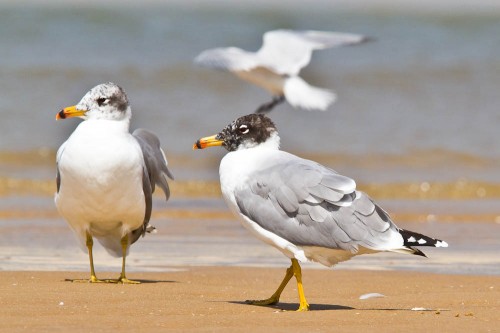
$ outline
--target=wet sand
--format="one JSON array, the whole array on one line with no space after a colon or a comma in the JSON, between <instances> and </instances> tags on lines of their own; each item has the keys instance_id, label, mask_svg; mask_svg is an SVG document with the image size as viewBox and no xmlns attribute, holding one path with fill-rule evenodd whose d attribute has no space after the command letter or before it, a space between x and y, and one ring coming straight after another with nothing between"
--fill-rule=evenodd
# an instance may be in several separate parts
<instances>
[{"instance_id":1,"label":"wet sand","mask_svg":"<svg viewBox=\"0 0 500 333\"><path fill-rule=\"evenodd\" d=\"M500 277L447 275L407 272L346 271L303 269L305 293L312 311L305 313L293 312L298 306L296 283L292 280L285 290L277 306L261 307L244 304L244 299L267 298L278 285L284 273L282 268L188 267L181 270L167 273L130 273L129 278L143 280L141 285L91 284L70 282L65 279L85 278L86 272L0 272L0 332L101 332L118 330L122 332L155 332L167 329L173 331L217 331L236 332L275 331L396 332L411 331L468 332L498 332L500 303ZM359 296L369 293L380 293L387 297L360 300ZM100 278L114 278L116 273L102 273ZM423 307L428 310L410 310Z\"/></svg>"}]
</instances>

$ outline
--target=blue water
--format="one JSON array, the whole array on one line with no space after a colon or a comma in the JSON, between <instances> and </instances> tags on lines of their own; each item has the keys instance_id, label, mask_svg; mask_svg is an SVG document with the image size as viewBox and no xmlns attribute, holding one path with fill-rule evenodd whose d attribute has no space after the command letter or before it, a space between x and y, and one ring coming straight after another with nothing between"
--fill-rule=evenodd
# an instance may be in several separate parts
<instances>
[{"instance_id":1,"label":"blue water","mask_svg":"<svg viewBox=\"0 0 500 333\"><path fill-rule=\"evenodd\" d=\"M364 34L376 38L374 42L363 45L316 52L311 65L302 74L311 84L337 90L339 101L325 113L297 111L286 105L279 106L272 115L281 134L283 147L288 150L306 152L364 154L408 154L413 151L444 150L497 161L500 157L498 140L500 73L500 13L476 14L459 13L421 14L360 11L348 12L326 9L253 9L235 6L230 8L205 8L160 6L136 8L8 7L0 7L0 116L0 150L25 150L43 147L56 149L79 122L75 119L56 123L54 117L61 107L74 104L93 86L104 81L113 81L124 87L132 104L134 115L132 127L148 127L159 135L167 152L190 154L192 142L200 136L214 133L236 117L250 112L269 99L267 93L228 74L194 66L192 60L201 51L211 47L232 45L251 50L258 50L264 31L280 28L330 30Z\"/></svg>"}]
</instances>

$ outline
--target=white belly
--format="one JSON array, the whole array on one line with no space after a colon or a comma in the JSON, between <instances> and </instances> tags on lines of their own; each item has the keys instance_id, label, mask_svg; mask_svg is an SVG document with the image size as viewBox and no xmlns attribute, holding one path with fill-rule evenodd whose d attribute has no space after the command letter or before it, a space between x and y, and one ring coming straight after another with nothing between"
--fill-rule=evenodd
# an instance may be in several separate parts
<instances>
[{"instance_id":1,"label":"white belly","mask_svg":"<svg viewBox=\"0 0 500 333\"><path fill-rule=\"evenodd\" d=\"M138 144L130 134L101 136L93 132L91 136L81 135L75 135L78 130L69 138L60 157L58 165L61 178L61 187L55 199L56 205L60 213L80 236L87 231L97 237L104 237L111 233L120 238L132 230L139 228L143 223L145 211L145 199L142 186L142 153Z\"/></svg>"},{"instance_id":2,"label":"white belly","mask_svg":"<svg viewBox=\"0 0 500 333\"><path fill-rule=\"evenodd\" d=\"M283 76L276 74L265 68L261 67L257 67L249 71L240 71L234 72L238 77L246 81L261 87L267 90L272 94L278 96L283 95L283 91L285 80Z\"/></svg>"}]
</instances>

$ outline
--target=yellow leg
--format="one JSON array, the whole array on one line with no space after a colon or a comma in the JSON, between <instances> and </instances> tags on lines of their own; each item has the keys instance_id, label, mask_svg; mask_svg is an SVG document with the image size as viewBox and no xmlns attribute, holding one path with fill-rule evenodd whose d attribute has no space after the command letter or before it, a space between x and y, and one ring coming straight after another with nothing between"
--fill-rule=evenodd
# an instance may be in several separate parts
<instances>
[{"instance_id":1,"label":"yellow leg","mask_svg":"<svg viewBox=\"0 0 500 333\"><path fill-rule=\"evenodd\" d=\"M306 300L303 289L302 280L301 268L298 261L295 259L291 259L292 263L293 274L294 274L297 281L297 287L299 295L300 305L297 311L308 311L309 309L309 305Z\"/></svg>"},{"instance_id":2,"label":"yellow leg","mask_svg":"<svg viewBox=\"0 0 500 333\"><path fill-rule=\"evenodd\" d=\"M287 284L294 274L293 272L293 268L291 265L286 271L285 277L284 278L280 285L273 295L267 299L261 300L247 300L246 303L248 304L264 306L265 305L270 305L277 304L279 301L280 296Z\"/></svg>"},{"instance_id":3,"label":"yellow leg","mask_svg":"<svg viewBox=\"0 0 500 333\"><path fill-rule=\"evenodd\" d=\"M122 270L119 279L113 282L125 284L138 284L141 282L127 279L126 277L125 270L126 259L127 249L129 245L128 242L128 235L126 235L121 239L122 253Z\"/></svg>"},{"instance_id":4,"label":"yellow leg","mask_svg":"<svg viewBox=\"0 0 500 333\"><path fill-rule=\"evenodd\" d=\"M92 250L93 246L93 240L91 235L87 230L86 235L86 245L88 249L89 258L90 264L91 276L89 280L73 280L73 282L81 282L96 283L100 283L107 282L102 280L97 279L94 268L93 258L93 254Z\"/></svg>"}]
</instances>

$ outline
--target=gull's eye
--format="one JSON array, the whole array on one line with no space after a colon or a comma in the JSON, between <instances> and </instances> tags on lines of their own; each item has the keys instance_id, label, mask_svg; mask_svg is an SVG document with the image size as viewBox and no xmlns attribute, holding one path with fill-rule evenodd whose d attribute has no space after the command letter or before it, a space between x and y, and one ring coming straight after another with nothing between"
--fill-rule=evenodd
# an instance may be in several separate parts
<instances>
[{"instance_id":1,"label":"gull's eye","mask_svg":"<svg viewBox=\"0 0 500 333\"><path fill-rule=\"evenodd\" d=\"M107 100L106 98L99 98L95 101L97 101L98 106L102 106Z\"/></svg>"},{"instance_id":2,"label":"gull's eye","mask_svg":"<svg viewBox=\"0 0 500 333\"><path fill-rule=\"evenodd\" d=\"M242 125L239 127L239 131L241 134L245 134L249 132L249 129L247 125Z\"/></svg>"}]
</instances>

